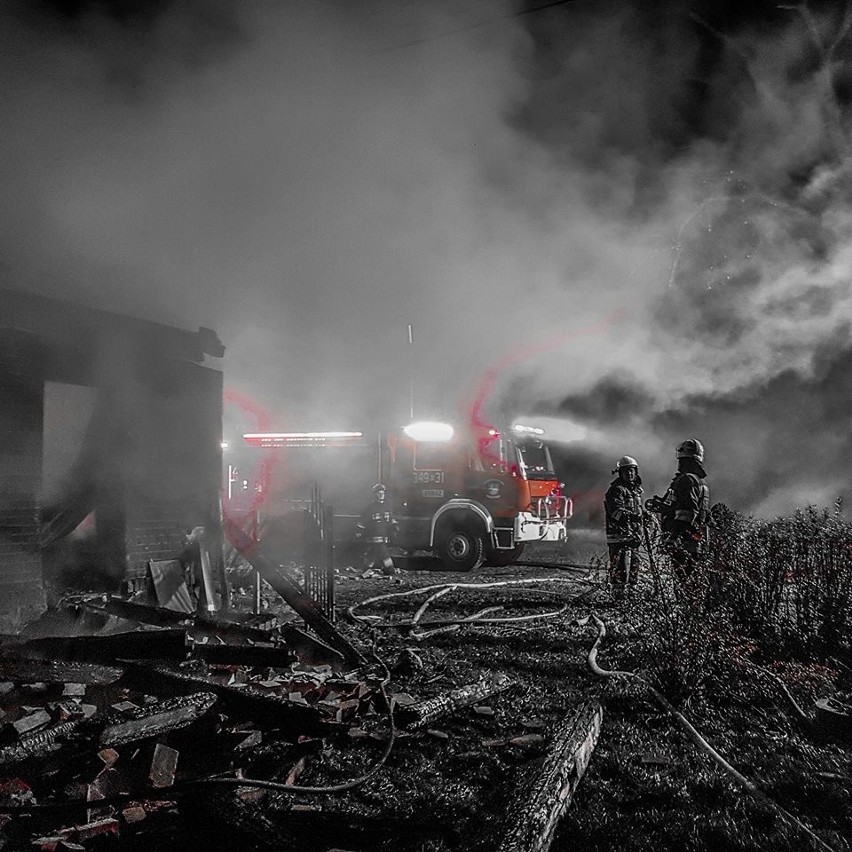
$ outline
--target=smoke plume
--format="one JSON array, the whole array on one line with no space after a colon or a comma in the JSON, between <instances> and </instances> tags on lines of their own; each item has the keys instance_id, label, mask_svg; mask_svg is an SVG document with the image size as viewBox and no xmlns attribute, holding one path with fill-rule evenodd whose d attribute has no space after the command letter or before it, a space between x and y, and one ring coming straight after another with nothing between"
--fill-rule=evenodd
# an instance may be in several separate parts
<instances>
[{"instance_id":1,"label":"smoke plume","mask_svg":"<svg viewBox=\"0 0 852 852\"><path fill-rule=\"evenodd\" d=\"M214 327L226 345L225 384L267 411L269 429L375 429L418 416L547 417L569 491L605 487L613 461L625 452L638 457L649 490L665 487L678 440L693 435L706 442L712 495L736 508L767 514L849 493L849 433L843 422L852 353L849 10L832 5L722 14L707 2L503 2L430 0L351 2L65 2L8 4L0 14L3 126L0 136L0 268L4 284L189 328Z\"/></svg>"}]
</instances>

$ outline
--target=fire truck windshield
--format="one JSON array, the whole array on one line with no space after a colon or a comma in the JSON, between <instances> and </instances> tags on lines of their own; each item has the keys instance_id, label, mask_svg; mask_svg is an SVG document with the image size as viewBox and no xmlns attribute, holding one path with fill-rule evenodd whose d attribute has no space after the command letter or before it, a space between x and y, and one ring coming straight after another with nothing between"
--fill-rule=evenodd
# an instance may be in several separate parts
<instances>
[{"instance_id":1,"label":"fire truck windshield","mask_svg":"<svg viewBox=\"0 0 852 852\"><path fill-rule=\"evenodd\" d=\"M413 466L415 470L440 470L446 467L448 456L450 451L446 443L438 443L424 442L415 445Z\"/></svg>"},{"instance_id":2,"label":"fire truck windshield","mask_svg":"<svg viewBox=\"0 0 852 852\"><path fill-rule=\"evenodd\" d=\"M548 448L539 440L527 440L518 444L524 472L527 479L534 480L552 479L556 477L551 457Z\"/></svg>"}]
</instances>

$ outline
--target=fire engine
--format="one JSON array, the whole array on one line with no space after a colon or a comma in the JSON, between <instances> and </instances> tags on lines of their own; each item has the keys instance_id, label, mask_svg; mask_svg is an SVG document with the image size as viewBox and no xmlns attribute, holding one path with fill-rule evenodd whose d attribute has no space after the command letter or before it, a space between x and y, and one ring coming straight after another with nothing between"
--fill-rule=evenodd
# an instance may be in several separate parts
<instances>
[{"instance_id":1,"label":"fire engine","mask_svg":"<svg viewBox=\"0 0 852 852\"><path fill-rule=\"evenodd\" d=\"M485 563L498 566L507 565L519 559L527 542L565 540L566 523L572 514L572 500L563 494L541 429L517 425L504 431L486 425L460 427L444 422L425 421L412 423L388 436L386 483L400 529L395 544L407 552L422 550L435 554L449 570L470 571Z\"/></svg>"},{"instance_id":2,"label":"fire engine","mask_svg":"<svg viewBox=\"0 0 852 852\"><path fill-rule=\"evenodd\" d=\"M246 445L271 451L311 447L320 452L287 456L284 482L271 475L272 465L262 466L260 477L235 478L236 469L229 466L226 506L232 515L249 516L257 529L282 513L284 506L298 503L291 492L312 480L334 507L334 546L349 549L356 544L354 526L358 503L375 475L387 485L391 505L399 525L394 544L408 554L424 551L436 555L449 570L470 571L485 563L498 567L520 559L526 543L564 541L567 522L572 515L572 502L563 492L541 429L517 425L502 431L487 425L458 425L433 421L419 421L380 436L379 444L372 444L359 432L251 433L243 435Z\"/></svg>"}]
</instances>

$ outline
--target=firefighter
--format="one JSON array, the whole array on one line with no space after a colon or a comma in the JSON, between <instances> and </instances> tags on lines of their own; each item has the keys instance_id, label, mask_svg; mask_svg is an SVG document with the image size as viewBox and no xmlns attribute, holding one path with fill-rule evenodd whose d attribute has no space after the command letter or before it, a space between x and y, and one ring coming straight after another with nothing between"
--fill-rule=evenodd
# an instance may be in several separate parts
<instances>
[{"instance_id":1,"label":"firefighter","mask_svg":"<svg viewBox=\"0 0 852 852\"><path fill-rule=\"evenodd\" d=\"M705 481L707 475L703 466L704 458L704 446L697 438L683 440L676 448L678 469L664 496L652 498L654 510L660 513L664 547L670 556L676 578L681 582L693 572L700 557L704 555L707 544L707 524L709 517L709 489Z\"/></svg>"},{"instance_id":2,"label":"firefighter","mask_svg":"<svg viewBox=\"0 0 852 852\"><path fill-rule=\"evenodd\" d=\"M378 482L372 487L373 500L363 511L357 523L357 538L370 544L364 554L364 559L367 568L380 566L384 574L389 576L399 573L388 551L388 544L398 528L398 524L387 501L387 490L384 484Z\"/></svg>"},{"instance_id":3,"label":"firefighter","mask_svg":"<svg viewBox=\"0 0 852 852\"><path fill-rule=\"evenodd\" d=\"M618 474L608 488L604 501L606 532L609 555L609 578L616 596L620 596L628 585L633 586L637 582L639 567L638 549L641 543L642 522L643 518L642 499L643 490L636 459L629 456L622 456L611 473Z\"/></svg>"}]
</instances>

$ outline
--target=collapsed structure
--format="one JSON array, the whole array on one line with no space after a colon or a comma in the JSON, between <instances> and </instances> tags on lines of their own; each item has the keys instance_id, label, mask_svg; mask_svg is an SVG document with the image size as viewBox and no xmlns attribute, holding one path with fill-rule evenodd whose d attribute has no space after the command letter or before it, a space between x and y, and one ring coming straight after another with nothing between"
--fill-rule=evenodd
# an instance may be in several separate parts
<instances>
[{"instance_id":1,"label":"collapsed structure","mask_svg":"<svg viewBox=\"0 0 852 852\"><path fill-rule=\"evenodd\" d=\"M171 558L184 546L186 531L202 525L213 560L222 558L220 517L222 373L205 361L224 356L224 346L210 329L191 331L12 290L0 290L0 583L3 629L10 632L44 606L46 600L69 589L118 591L124 582L143 576L148 561Z\"/></svg>"}]
</instances>

